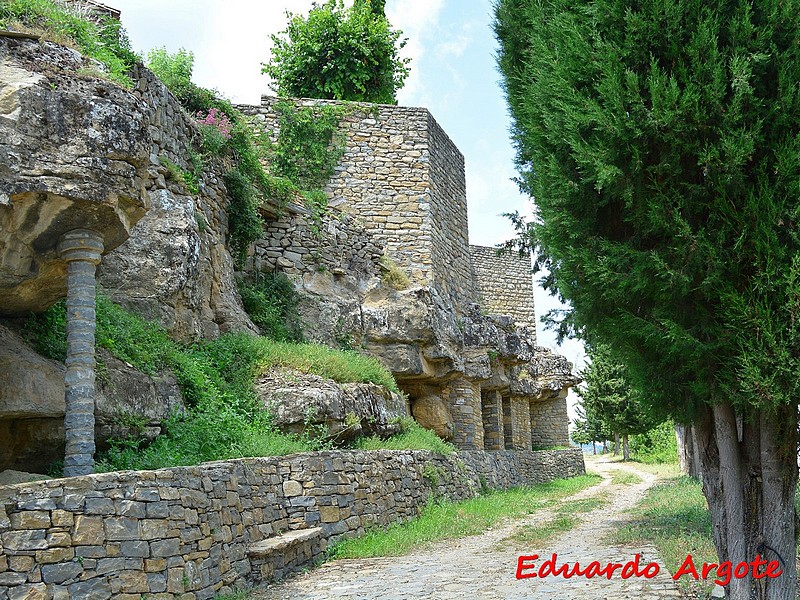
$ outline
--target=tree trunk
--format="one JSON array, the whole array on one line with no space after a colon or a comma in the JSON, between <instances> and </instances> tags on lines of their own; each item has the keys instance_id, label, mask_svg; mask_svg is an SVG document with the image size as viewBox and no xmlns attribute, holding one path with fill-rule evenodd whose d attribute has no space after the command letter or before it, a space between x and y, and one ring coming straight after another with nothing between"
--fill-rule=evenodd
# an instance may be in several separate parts
<instances>
[{"instance_id":1,"label":"tree trunk","mask_svg":"<svg viewBox=\"0 0 800 600\"><path fill-rule=\"evenodd\" d=\"M674 425L676 437L679 463L682 472L694 478L700 479L702 474L702 470L700 465L699 446L695 441L696 434L694 425L686 425L675 423Z\"/></svg>"},{"instance_id":2,"label":"tree trunk","mask_svg":"<svg viewBox=\"0 0 800 600\"><path fill-rule=\"evenodd\" d=\"M795 407L783 407L772 413L763 411L738 421L731 404L720 404L708 409L694 427L695 439L702 463L703 489L711 512L715 543L720 561L731 561L733 567L742 562L753 562L757 555L768 561L778 561L783 573L777 577L753 578L751 568L745 578L732 578L726 588L726 596L733 600L795 600L797 583L795 560L796 535L794 497L798 477L796 435L797 411Z\"/></svg>"},{"instance_id":3,"label":"tree trunk","mask_svg":"<svg viewBox=\"0 0 800 600\"><path fill-rule=\"evenodd\" d=\"M95 232L86 230L75 230L64 234L59 244L60 255L67 261L67 348L65 384L65 415L64 422L66 442L64 464L64 475L68 477L89 474L94 471L94 460L95 442L94 434L95 358L95 345L96 309L95 302L96 282L95 278L96 266L100 261L103 245L103 238Z\"/></svg>"},{"instance_id":4,"label":"tree trunk","mask_svg":"<svg viewBox=\"0 0 800 600\"><path fill-rule=\"evenodd\" d=\"M593 455L597 455L596 441L594 440L592 440Z\"/></svg>"},{"instance_id":5,"label":"tree trunk","mask_svg":"<svg viewBox=\"0 0 800 600\"><path fill-rule=\"evenodd\" d=\"M628 434L623 434L623 461L626 462L630 460L629 448L628 441Z\"/></svg>"},{"instance_id":6,"label":"tree trunk","mask_svg":"<svg viewBox=\"0 0 800 600\"><path fill-rule=\"evenodd\" d=\"M620 434L615 432L614 435L614 448L613 455L616 456L619 454L620 442Z\"/></svg>"}]
</instances>

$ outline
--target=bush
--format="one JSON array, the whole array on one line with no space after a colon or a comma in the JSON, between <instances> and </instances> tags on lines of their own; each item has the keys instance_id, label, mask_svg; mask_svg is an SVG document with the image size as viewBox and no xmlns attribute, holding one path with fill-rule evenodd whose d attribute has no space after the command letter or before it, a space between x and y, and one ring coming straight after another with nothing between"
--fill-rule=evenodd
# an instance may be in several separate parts
<instances>
[{"instance_id":1,"label":"bush","mask_svg":"<svg viewBox=\"0 0 800 600\"><path fill-rule=\"evenodd\" d=\"M645 463L674 463L678 462L677 443L673 423L669 421L665 421L644 434L639 434L631 437L629 444L631 456L634 460Z\"/></svg>"},{"instance_id":2,"label":"bush","mask_svg":"<svg viewBox=\"0 0 800 600\"><path fill-rule=\"evenodd\" d=\"M384 15L372 13L369 2L357 2L350 8L345 8L341 0L330 0L324 4L314 6L306 17L292 14L288 29L271 37L274 44L270 61L261 69L272 78L276 91L282 96L345 100L396 104L396 91L401 88L409 72L407 65L410 59L399 59L399 51L406 43L400 40L402 32L393 29Z\"/></svg>"},{"instance_id":3,"label":"bush","mask_svg":"<svg viewBox=\"0 0 800 600\"><path fill-rule=\"evenodd\" d=\"M254 323L259 327L262 335L278 341L303 342L302 324L297 308L300 298L291 281L283 273L256 273L251 282L240 278L237 283L244 307Z\"/></svg>"}]
</instances>

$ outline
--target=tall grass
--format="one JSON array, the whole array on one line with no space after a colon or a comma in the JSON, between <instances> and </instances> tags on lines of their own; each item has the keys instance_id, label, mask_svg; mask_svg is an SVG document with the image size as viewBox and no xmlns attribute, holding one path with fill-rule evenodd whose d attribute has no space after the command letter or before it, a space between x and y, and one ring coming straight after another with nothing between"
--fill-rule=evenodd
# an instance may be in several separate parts
<instances>
[{"instance_id":1,"label":"tall grass","mask_svg":"<svg viewBox=\"0 0 800 600\"><path fill-rule=\"evenodd\" d=\"M51 0L3 0L0 4L0 29L12 28L40 34L46 39L62 44L73 46L85 55L102 63L105 67L104 76L130 88L132 82L128 75L132 66L142 61L132 50L129 40L119 22L109 17L99 18L97 22L86 19L77 9L66 7Z\"/></svg>"}]
</instances>

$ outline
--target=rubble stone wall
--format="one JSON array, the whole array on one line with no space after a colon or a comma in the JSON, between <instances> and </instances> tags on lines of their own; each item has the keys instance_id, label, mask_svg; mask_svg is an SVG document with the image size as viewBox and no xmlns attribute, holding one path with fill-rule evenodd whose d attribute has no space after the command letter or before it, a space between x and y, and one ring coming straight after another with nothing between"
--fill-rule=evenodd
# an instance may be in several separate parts
<instances>
[{"instance_id":1,"label":"rubble stone wall","mask_svg":"<svg viewBox=\"0 0 800 600\"><path fill-rule=\"evenodd\" d=\"M303 214L288 211L276 218L265 223L265 233L254 245L246 268L258 271L280 271L289 275L299 276L313 272L330 272L334 274L356 274L368 277L379 274L381 260L384 250L383 245L370 234L349 214L338 212L324 215L320 223L315 226L310 225L308 217Z\"/></svg>"},{"instance_id":2,"label":"rubble stone wall","mask_svg":"<svg viewBox=\"0 0 800 600\"><path fill-rule=\"evenodd\" d=\"M471 245L470 250L478 291L479 301L483 310L491 314L512 316L516 324L530 328L529 334L534 336L530 343L535 344L535 315L532 268L530 256L521 257L515 252L507 253L498 256L496 248Z\"/></svg>"},{"instance_id":3,"label":"rubble stone wall","mask_svg":"<svg viewBox=\"0 0 800 600\"><path fill-rule=\"evenodd\" d=\"M336 451L208 463L199 466L136 472L128 471L0 487L0 597L139 600L143 596L204 600L258 578L247 551L252 544L288 531L320 527L322 550L330 541L363 533L366 527L400 521L416 516L434 493L452 501L474 496L484 484L492 488L506 488L585 473L581 451L575 449L545 452L471 451L445 456L423 451Z\"/></svg>"}]
</instances>

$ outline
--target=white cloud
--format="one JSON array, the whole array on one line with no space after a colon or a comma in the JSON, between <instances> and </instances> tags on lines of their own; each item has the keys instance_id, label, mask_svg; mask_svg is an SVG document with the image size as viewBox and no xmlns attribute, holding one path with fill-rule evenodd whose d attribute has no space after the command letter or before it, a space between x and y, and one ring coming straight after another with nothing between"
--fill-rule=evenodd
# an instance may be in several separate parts
<instances>
[{"instance_id":1,"label":"white cloud","mask_svg":"<svg viewBox=\"0 0 800 600\"><path fill-rule=\"evenodd\" d=\"M420 65L423 56L429 39L435 36L438 22L443 6L443 0L396 0L387 4L387 17L394 27L403 31L403 38L409 39L401 52L401 57L411 58L411 71L403 89L398 94L399 104L412 105L425 105L424 98L424 87L421 80L422 71Z\"/></svg>"}]
</instances>

